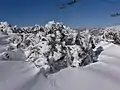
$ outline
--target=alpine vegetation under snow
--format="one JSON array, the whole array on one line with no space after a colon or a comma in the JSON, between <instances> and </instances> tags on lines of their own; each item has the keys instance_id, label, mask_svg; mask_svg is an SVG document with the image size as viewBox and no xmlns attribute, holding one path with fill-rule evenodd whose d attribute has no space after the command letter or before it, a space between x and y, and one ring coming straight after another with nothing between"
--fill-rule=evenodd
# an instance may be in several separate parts
<instances>
[{"instance_id":1,"label":"alpine vegetation under snow","mask_svg":"<svg viewBox=\"0 0 120 90\"><path fill-rule=\"evenodd\" d=\"M7 35L10 37L6 40L9 42L7 48L6 46L6 51L2 53L0 58L2 58L2 60L8 60L25 61L32 64L41 69L43 68L44 69L48 71L46 72L52 73L56 72L60 70L69 66L76 67L83 66L87 65L91 63L97 62L99 54L103 51L103 47L96 47L97 44L101 41L111 42L119 45L120 43L120 30L106 29L108 28L102 29L93 29L91 30L87 29L82 31L78 30L74 30L69 27L65 26L64 24L60 22L51 21L47 24L43 26L36 25L32 27L22 27L20 28L16 26L13 26L9 24L6 22L1 22L0 24L0 28L1 34Z\"/></svg>"}]
</instances>

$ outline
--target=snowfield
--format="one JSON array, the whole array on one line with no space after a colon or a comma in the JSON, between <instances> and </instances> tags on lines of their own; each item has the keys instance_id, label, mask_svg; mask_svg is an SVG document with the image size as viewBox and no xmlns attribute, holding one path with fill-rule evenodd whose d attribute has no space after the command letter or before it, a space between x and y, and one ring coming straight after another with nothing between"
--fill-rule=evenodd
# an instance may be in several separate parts
<instances>
[{"instance_id":1,"label":"snowfield","mask_svg":"<svg viewBox=\"0 0 120 90\"><path fill-rule=\"evenodd\" d=\"M11 25L6 22L1 22L0 25L0 82L0 90L120 90L120 54L119 56L120 50L120 29L116 26L99 29L95 29L91 30L87 29L82 31L77 31L70 28L66 26L62 23L52 21L47 24L43 26L36 25L32 27L24 27L20 28L16 26Z\"/></svg>"}]
</instances>

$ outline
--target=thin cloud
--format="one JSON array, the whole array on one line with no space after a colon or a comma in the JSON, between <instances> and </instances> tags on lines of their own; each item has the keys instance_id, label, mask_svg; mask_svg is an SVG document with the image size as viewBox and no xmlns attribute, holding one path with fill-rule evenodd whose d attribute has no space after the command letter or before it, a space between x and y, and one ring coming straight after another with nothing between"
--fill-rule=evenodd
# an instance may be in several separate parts
<instances>
[{"instance_id":1,"label":"thin cloud","mask_svg":"<svg viewBox=\"0 0 120 90\"><path fill-rule=\"evenodd\" d=\"M113 4L117 3L118 0L101 0L101 2L105 2L108 3Z\"/></svg>"}]
</instances>

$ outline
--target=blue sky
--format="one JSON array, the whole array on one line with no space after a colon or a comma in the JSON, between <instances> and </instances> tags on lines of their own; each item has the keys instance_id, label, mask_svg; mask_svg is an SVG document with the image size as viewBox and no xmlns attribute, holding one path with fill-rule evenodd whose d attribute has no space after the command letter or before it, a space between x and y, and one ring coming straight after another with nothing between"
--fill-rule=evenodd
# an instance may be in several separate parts
<instances>
[{"instance_id":1,"label":"blue sky","mask_svg":"<svg viewBox=\"0 0 120 90\"><path fill-rule=\"evenodd\" d=\"M67 25L68 25L75 28L82 27L98 27L102 26L111 25L116 23L120 23L120 17L113 18L109 16L112 13L120 12L120 0L108 0L106 1L102 0L82 0L79 2L62 10L61 10L58 8L60 4L68 2L70 0L0 0L0 21L6 21L14 25L23 26L30 26L35 24L39 24L41 25L46 24L49 20L61 21Z\"/></svg>"}]
</instances>

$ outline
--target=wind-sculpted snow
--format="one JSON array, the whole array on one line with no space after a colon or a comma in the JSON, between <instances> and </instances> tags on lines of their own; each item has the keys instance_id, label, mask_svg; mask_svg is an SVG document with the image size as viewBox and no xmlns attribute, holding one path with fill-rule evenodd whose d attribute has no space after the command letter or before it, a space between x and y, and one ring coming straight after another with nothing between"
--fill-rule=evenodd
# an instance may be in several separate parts
<instances>
[{"instance_id":1,"label":"wind-sculpted snow","mask_svg":"<svg viewBox=\"0 0 120 90\"><path fill-rule=\"evenodd\" d=\"M32 63L37 67L41 69L42 68L49 70L49 72L53 73L69 66L77 67L87 65L90 63L96 62L99 54L99 51L93 51L93 50L100 41L103 41L112 42L116 44L120 44L118 30L115 31L111 30L98 30L100 31L94 30L84 30L80 32L72 29L71 28L66 26L62 23L52 21L47 24L43 26L36 25L32 27L24 27L20 28L16 26L9 25L9 24L5 22L1 22L0 25L0 30L2 34L5 34L9 36L9 37L7 40L9 43L8 47L6 47L6 51L1 55L1 58L5 60L12 60L12 58L16 59L21 60L27 61L28 63ZM95 50L103 50L98 47L99 48ZM14 58L14 55L17 57L17 58Z\"/></svg>"}]
</instances>

